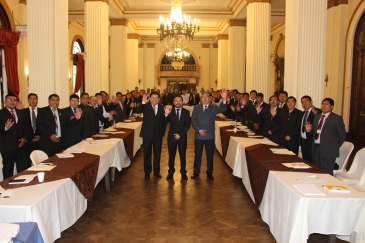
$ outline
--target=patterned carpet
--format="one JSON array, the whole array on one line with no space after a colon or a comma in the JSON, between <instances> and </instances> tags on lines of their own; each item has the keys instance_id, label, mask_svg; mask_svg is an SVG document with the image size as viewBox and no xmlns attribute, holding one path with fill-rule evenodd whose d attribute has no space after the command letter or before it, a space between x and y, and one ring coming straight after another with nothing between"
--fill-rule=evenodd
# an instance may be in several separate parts
<instances>
[{"instance_id":1,"label":"patterned carpet","mask_svg":"<svg viewBox=\"0 0 365 243\"><path fill-rule=\"evenodd\" d=\"M62 233L62 237L55 242L162 242L166 243L193 242L239 242L266 243L275 242L267 225L262 220L259 212L247 193L240 179L233 176L231 170L225 163L220 154L216 151L214 157L214 181L208 180L204 172L206 168L206 156L203 156L202 172L199 179L193 180L189 179L193 172L194 146L194 133L191 127L188 135L187 166L189 181L182 181L179 172L179 157L177 152L174 179L166 182L168 153L166 136L164 139L161 160L161 168L162 180L152 176L149 180L144 179L143 164L143 148L138 152L130 167L116 174L116 179L111 185L111 191L106 193L103 181L99 183L94 193L93 201L88 203L87 211L74 225ZM311 235L309 242L328 242L329 237L322 235Z\"/></svg>"}]
</instances>

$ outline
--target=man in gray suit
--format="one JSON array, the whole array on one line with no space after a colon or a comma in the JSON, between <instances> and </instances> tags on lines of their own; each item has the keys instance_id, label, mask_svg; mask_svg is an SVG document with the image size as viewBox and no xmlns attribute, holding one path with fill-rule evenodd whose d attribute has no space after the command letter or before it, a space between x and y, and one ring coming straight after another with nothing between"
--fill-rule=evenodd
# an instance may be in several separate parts
<instances>
[{"instance_id":1,"label":"man in gray suit","mask_svg":"<svg viewBox=\"0 0 365 243\"><path fill-rule=\"evenodd\" d=\"M213 158L215 146L215 119L217 114L223 112L227 109L226 99L227 95L227 92L224 88L221 93L223 103L219 105L214 105L210 104L210 98L209 93L203 93L201 97L201 104L195 106L193 112L191 121L193 126L195 130L195 149L194 170L194 174L190 177L193 179L199 177L202 159L202 153L203 147L205 144L207 159L207 175L209 180L214 180L213 173Z\"/></svg>"},{"instance_id":2,"label":"man in gray suit","mask_svg":"<svg viewBox=\"0 0 365 243\"><path fill-rule=\"evenodd\" d=\"M330 174L333 175L333 171L335 163L336 158L339 157L339 149L345 140L346 138L346 133L345 128L342 117L332 112L334 105L334 100L330 98L326 98L322 101L321 108L321 112L317 113L313 121L313 125L308 122L305 125L307 132L311 132L314 136L313 137L312 152L313 160L313 164L318 167Z\"/></svg>"}]
</instances>

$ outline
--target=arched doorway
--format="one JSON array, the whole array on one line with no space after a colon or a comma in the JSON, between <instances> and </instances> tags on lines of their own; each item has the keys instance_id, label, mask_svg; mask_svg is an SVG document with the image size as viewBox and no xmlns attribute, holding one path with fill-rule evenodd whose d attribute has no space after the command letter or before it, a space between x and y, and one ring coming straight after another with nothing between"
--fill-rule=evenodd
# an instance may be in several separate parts
<instances>
[{"instance_id":1,"label":"arched doorway","mask_svg":"<svg viewBox=\"0 0 365 243\"><path fill-rule=\"evenodd\" d=\"M79 62L78 55L82 53L84 53L84 45L81 36L76 36L73 41L72 48L73 61L72 72L71 76L73 85L73 90L75 90L77 73L77 67ZM84 92L85 88L85 85L84 74L82 70L82 76L80 89L75 93L78 94L80 97L80 94ZM84 70L84 68L81 69Z\"/></svg>"},{"instance_id":2,"label":"arched doorway","mask_svg":"<svg viewBox=\"0 0 365 243\"><path fill-rule=\"evenodd\" d=\"M355 34L354 43L353 56L352 79L351 89L350 112L350 127L349 131L351 139L361 141L365 141L365 14L363 14L358 23Z\"/></svg>"}]
</instances>

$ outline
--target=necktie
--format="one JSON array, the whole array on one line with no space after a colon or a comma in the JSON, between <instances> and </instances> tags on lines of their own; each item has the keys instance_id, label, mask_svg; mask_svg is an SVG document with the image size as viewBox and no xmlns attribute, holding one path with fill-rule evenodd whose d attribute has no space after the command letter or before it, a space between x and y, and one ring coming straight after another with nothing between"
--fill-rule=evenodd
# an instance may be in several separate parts
<instances>
[{"instance_id":1,"label":"necktie","mask_svg":"<svg viewBox=\"0 0 365 243\"><path fill-rule=\"evenodd\" d=\"M34 134L36 131L36 120L35 111L34 113L35 108L32 108L32 126Z\"/></svg>"},{"instance_id":2,"label":"necktie","mask_svg":"<svg viewBox=\"0 0 365 243\"><path fill-rule=\"evenodd\" d=\"M203 112L205 113L207 109L207 106L205 104Z\"/></svg>"},{"instance_id":3,"label":"necktie","mask_svg":"<svg viewBox=\"0 0 365 243\"><path fill-rule=\"evenodd\" d=\"M176 113L178 120L179 122L180 120L180 113L179 115L180 109L176 109Z\"/></svg>"},{"instance_id":4,"label":"necktie","mask_svg":"<svg viewBox=\"0 0 365 243\"><path fill-rule=\"evenodd\" d=\"M318 133L318 130L321 130L323 123L325 115L322 115L321 119L317 127L317 130L315 136L316 141L319 137L320 135L320 133Z\"/></svg>"},{"instance_id":5,"label":"necktie","mask_svg":"<svg viewBox=\"0 0 365 243\"><path fill-rule=\"evenodd\" d=\"M16 123L16 117L14 113L14 110L11 110L11 113L14 123Z\"/></svg>"},{"instance_id":6,"label":"necktie","mask_svg":"<svg viewBox=\"0 0 365 243\"><path fill-rule=\"evenodd\" d=\"M307 120L309 111L307 109L307 112L306 110L303 118L302 131L303 134L305 131L305 124Z\"/></svg>"},{"instance_id":7,"label":"necktie","mask_svg":"<svg viewBox=\"0 0 365 243\"><path fill-rule=\"evenodd\" d=\"M76 113L76 108L71 108L73 109L73 113Z\"/></svg>"},{"instance_id":8,"label":"necktie","mask_svg":"<svg viewBox=\"0 0 365 243\"><path fill-rule=\"evenodd\" d=\"M156 105L153 105L154 114L156 115Z\"/></svg>"},{"instance_id":9,"label":"necktie","mask_svg":"<svg viewBox=\"0 0 365 243\"><path fill-rule=\"evenodd\" d=\"M58 134L58 121L57 117L55 113L56 109L52 109L53 113L53 116L55 120L55 134Z\"/></svg>"}]
</instances>

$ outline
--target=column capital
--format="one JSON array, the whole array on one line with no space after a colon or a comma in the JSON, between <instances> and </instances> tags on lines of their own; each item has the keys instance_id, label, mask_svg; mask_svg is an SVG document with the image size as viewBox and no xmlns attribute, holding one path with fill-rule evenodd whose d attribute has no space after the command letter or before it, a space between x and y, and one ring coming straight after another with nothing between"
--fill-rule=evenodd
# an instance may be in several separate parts
<instances>
[{"instance_id":1,"label":"column capital","mask_svg":"<svg viewBox=\"0 0 365 243\"><path fill-rule=\"evenodd\" d=\"M230 27L233 26L242 26L246 27L246 20L244 19L231 19L226 22L228 23Z\"/></svg>"},{"instance_id":2,"label":"column capital","mask_svg":"<svg viewBox=\"0 0 365 243\"><path fill-rule=\"evenodd\" d=\"M213 44L213 48L218 48L218 44Z\"/></svg>"},{"instance_id":3,"label":"column capital","mask_svg":"<svg viewBox=\"0 0 365 243\"><path fill-rule=\"evenodd\" d=\"M138 48L144 48L144 43L139 43L138 46Z\"/></svg>"},{"instance_id":4,"label":"column capital","mask_svg":"<svg viewBox=\"0 0 365 243\"><path fill-rule=\"evenodd\" d=\"M27 0L19 0L19 3L22 4L27 5Z\"/></svg>"},{"instance_id":5,"label":"column capital","mask_svg":"<svg viewBox=\"0 0 365 243\"><path fill-rule=\"evenodd\" d=\"M84 2L104 2L108 4L109 4L109 0L84 0Z\"/></svg>"},{"instance_id":6,"label":"column capital","mask_svg":"<svg viewBox=\"0 0 365 243\"><path fill-rule=\"evenodd\" d=\"M135 33L128 33L127 35L127 39L138 39L139 38L139 34Z\"/></svg>"},{"instance_id":7,"label":"column capital","mask_svg":"<svg viewBox=\"0 0 365 243\"><path fill-rule=\"evenodd\" d=\"M329 9L333 7L335 7L342 4L348 4L348 0L328 0L327 5L327 9Z\"/></svg>"},{"instance_id":8,"label":"column capital","mask_svg":"<svg viewBox=\"0 0 365 243\"><path fill-rule=\"evenodd\" d=\"M210 44L202 44L202 48L210 48Z\"/></svg>"},{"instance_id":9,"label":"column capital","mask_svg":"<svg viewBox=\"0 0 365 243\"><path fill-rule=\"evenodd\" d=\"M229 35L227 34L220 34L218 35L217 36L218 40L228 40L229 39Z\"/></svg>"},{"instance_id":10,"label":"column capital","mask_svg":"<svg viewBox=\"0 0 365 243\"><path fill-rule=\"evenodd\" d=\"M111 18L110 21L111 26L127 26L127 25L129 21L127 19L123 18Z\"/></svg>"},{"instance_id":11,"label":"column capital","mask_svg":"<svg viewBox=\"0 0 365 243\"><path fill-rule=\"evenodd\" d=\"M270 3L271 5L271 0L247 0L247 4L254 3Z\"/></svg>"},{"instance_id":12,"label":"column capital","mask_svg":"<svg viewBox=\"0 0 365 243\"><path fill-rule=\"evenodd\" d=\"M154 48L155 47L155 43L147 43L147 48Z\"/></svg>"}]
</instances>

